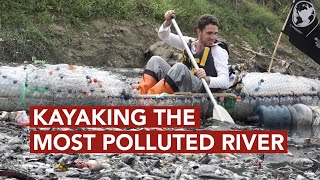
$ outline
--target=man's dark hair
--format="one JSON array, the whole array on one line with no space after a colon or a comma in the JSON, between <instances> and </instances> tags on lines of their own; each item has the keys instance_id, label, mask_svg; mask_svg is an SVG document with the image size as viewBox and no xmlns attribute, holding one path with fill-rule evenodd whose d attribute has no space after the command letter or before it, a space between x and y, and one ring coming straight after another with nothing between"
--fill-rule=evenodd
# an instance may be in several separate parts
<instances>
[{"instance_id":1,"label":"man's dark hair","mask_svg":"<svg viewBox=\"0 0 320 180\"><path fill-rule=\"evenodd\" d=\"M197 28L201 30L201 31L209 24L215 25L219 27L219 22L216 18L211 15L207 14L203 15L202 15L199 19L197 23Z\"/></svg>"}]
</instances>

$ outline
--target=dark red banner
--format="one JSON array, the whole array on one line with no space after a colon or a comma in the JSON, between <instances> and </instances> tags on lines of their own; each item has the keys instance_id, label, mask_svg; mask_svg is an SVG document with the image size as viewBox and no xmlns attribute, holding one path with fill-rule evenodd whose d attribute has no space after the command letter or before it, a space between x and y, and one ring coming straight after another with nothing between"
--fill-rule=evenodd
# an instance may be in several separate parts
<instances>
[{"instance_id":1,"label":"dark red banner","mask_svg":"<svg viewBox=\"0 0 320 180\"><path fill-rule=\"evenodd\" d=\"M278 130L276 131L30 131L30 152L33 153L287 153L287 131Z\"/></svg>"},{"instance_id":2,"label":"dark red banner","mask_svg":"<svg viewBox=\"0 0 320 180\"><path fill-rule=\"evenodd\" d=\"M111 107L105 106L30 106L30 127L44 128L48 127L61 128L67 127L68 128L77 128L81 127L90 128L108 128L112 127L119 128L128 128L151 127L157 127L176 128L180 127L187 128L196 128L200 127L200 107L196 106L109 106Z\"/></svg>"}]
</instances>

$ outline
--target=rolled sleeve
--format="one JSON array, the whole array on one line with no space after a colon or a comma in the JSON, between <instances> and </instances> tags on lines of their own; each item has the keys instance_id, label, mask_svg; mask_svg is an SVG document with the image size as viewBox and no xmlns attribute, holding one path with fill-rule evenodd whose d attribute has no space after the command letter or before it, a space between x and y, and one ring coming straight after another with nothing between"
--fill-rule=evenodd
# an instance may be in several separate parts
<instances>
[{"instance_id":1,"label":"rolled sleeve","mask_svg":"<svg viewBox=\"0 0 320 180\"><path fill-rule=\"evenodd\" d=\"M161 25L158 31L158 37L162 40L167 39L169 36L171 32L170 27L171 26L169 26L165 28L164 29L163 25Z\"/></svg>"},{"instance_id":2,"label":"rolled sleeve","mask_svg":"<svg viewBox=\"0 0 320 180\"><path fill-rule=\"evenodd\" d=\"M161 40L170 45L180 50L183 50L184 48L184 46L179 36L175 34L171 33L171 31L170 26L169 26L165 28L161 25L158 31L158 36ZM187 42L192 38L187 36L183 36L183 39Z\"/></svg>"},{"instance_id":3,"label":"rolled sleeve","mask_svg":"<svg viewBox=\"0 0 320 180\"><path fill-rule=\"evenodd\" d=\"M209 86L210 88L214 88L227 89L229 85L228 63L229 56L226 50L217 45L211 49L211 53L214 58L215 70L216 68L217 73L217 77L210 77L210 82Z\"/></svg>"}]
</instances>

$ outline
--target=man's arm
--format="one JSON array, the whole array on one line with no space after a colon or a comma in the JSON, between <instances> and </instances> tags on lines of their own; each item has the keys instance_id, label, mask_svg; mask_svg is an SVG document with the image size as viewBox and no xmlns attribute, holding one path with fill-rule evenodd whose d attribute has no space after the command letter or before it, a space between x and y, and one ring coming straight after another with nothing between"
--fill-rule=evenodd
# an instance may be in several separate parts
<instances>
[{"instance_id":1,"label":"man's arm","mask_svg":"<svg viewBox=\"0 0 320 180\"><path fill-rule=\"evenodd\" d=\"M184 50L184 46L180 39L178 35L171 33L170 26L165 28L164 29L164 25L161 25L160 29L159 27L158 36L159 38L166 43L180 50ZM191 38L189 37L184 36L185 41L188 42Z\"/></svg>"},{"instance_id":2,"label":"man's arm","mask_svg":"<svg viewBox=\"0 0 320 180\"><path fill-rule=\"evenodd\" d=\"M184 50L184 46L180 39L178 35L171 33L171 28L170 30L171 23L171 19L175 17L175 15L174 11L170 10L166 12L164 16L165 20L159 29L158 33L158 37L163 41L168 44L178 49L183 50ZM187 42L192 38L190 37L184 36L184 40Z\"/></svg>"}]
</instances>

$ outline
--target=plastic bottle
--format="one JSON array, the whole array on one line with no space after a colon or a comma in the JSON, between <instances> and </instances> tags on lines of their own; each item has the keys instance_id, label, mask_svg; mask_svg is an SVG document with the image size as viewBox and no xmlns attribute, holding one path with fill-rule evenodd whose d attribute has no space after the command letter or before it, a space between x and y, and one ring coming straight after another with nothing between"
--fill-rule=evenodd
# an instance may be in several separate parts
<instances>
[{"instance_id":1,"label":"plastic bottle","mask_svg":"<svg viewBox=\"0 0 320 180\"><path fill-rule=\"evenodd\" d=\"M201 97L199 96L194 96L192 102L192 106L201 106Z\"/></svg>"},{"instance_id":2,"label":"plastic bottle","mask_svg":"<svg viewBox=\"0 0 320 180\"><path fill-rule=\"evenodd\" d=\"M264 100L265 102L264 95L262 94L258 94L260 95L255 96L256 102L255 101L256 106L259 105L264 105L265 104Z\"/></svg>"},{"instance_id":3,"label":"plastic bottle","mask_svg":"<svg viewBox=\"0 0 320 180\"><path fill-rule=\"evenodd\" d=\"M137 100L136 96L131 96L129 100L128 101L128 106L136 106L137 104Z\"/></svg>"},{"instance_id":4,"label":"plastic bottle","mask_svg":"<svg viewBox=\"0 0 320 180\"><path fill-rule=\"evenodd\" d=\"M148 100L146 96L145 95L142 99L142 105L146 106L150 105L149 104Z\"/></svg>"},{"instance_id":5,"label":"plastic bottle","mask_svg":"<svg viewBox=\"0 0 320 180\"><path fill-rule=\"evenodd\" d=\"M159 99L158 107L159 106L166 106L165 99L162 95Z\"/></svg>"},{"instance_id":6,"label":"plastic bottle","mask_svg":"<svg viewBox=\"0 0 320 180\"><path fill-rule=\"evenodd\" d=\"M121 106L126 106L127 104L127 102L124 95L121 95L119 101L118 105Z\"/></svg>"},{"instance_id":7,"label":"plastic bottle","mask_svg":"<svg viewBox=\"0 0 320 180\"><path fill-rule=\"evenodd\" d=\"M253 116L249 117L248 116L248 120L256 123L261 125L263 124L265 128L274 129L282 129L295 130L297 127L297 113L293 107L291 106L263 106L263 105L255 108L254 113L253 111Z\"/></svg>"},{"instance_id":8,"label":"plastic bottle","mask_svg":"<svg viewBox=\"0 0 320 180\"><path fill-rule=\"evenodd\" d=\"M300 103L300 99L298 94L293 92L292 96L293 102L293 104L299 104Z\"/></svg>"},{"instance_id":9,"label":"plastic bottle","mask_svg":"<svg viewBox=\"0 0 320 180\"><path fill-rule=\"evenodd\" d=\"M185 99L184 105L187 106L192 106L192 100L191 102L190 96L186 96Z\"/></svg>"},{"instance_id":10,"label":"plastic bottle","mask_svg":"<svg viewBox=\"0 0 320 180\"><path fill-rule=\"evenodd\" d=\"M149 98L145 97L143 98L144 102L143 101L144 105L145 106L152 106L156 105L156 97L154 96L150 97L147 97Z\"/></svg>"},{"instance_id":11,"label":"plastic bottle","mask_svg":"<svg viewBox=\"0 0 320 180\"><path fill-rule=\"evenodd\" d=\"M157 97L156 96L152 96L151 98L152 102L152 106L156 106L158 102L157 101Z\"/></svg>"},{"instance_id":12,"label":"plastic bottle","mask_svg":"<svg viewBox=\"0 0 320 180\"><path fill-rule=\"evenodd\" d=\"M279 97L279 105L288 105L287 101L287 97L286 94L280 94Z\"/></svg>"},{"instance_id":13,"label":"plastic bottle","mask_svg":"<svg viewBox=\"0 0 320 180\"><path fill-rule=\"evenodd\" d=\"M294 105L295 104L295 100L294 95L293 93L289 93L288 98L288 102L289 100L290 105Z\"/></svg>"},{"instance_id":14,"label":"plastic bottle","mask_svg":"<svg viewBox=\"0 0 320 180\"><path fill-rule=\"evenodd\" d=\"M319 97L317 93L313 93L312 96L312 104L310 105L315 106L319 106L320 104L320 98L319 100L320 96Z\"/></svg>"},{"instance_id":15,"label":"plastic bottle","mask_svg":"<svg viewBox=\"0 0 320 180\"><path fill-rule=\"evenodd\" d=\"M60 105L62 100L64 99L62 92L61 88L60 90L59 88L56 92L54 100L54 105ZM34 90L33 93L35 92Z\"/></svg>"},{"instance_id":16,"label":"plastic bottle","mask_svg":"<svg viewBox=\"0 0 320 180\"><path fill-rule=\"evenodd\" d=\"M312 104L313 98L311 94L309 93L303 93L303 96L301 98L302 103L301 101L302 104L311 105Z\"/></svg>"},{"instance_id":17,"label":"plastic bottle","mask_svg":"<svg viewBox=\"0 0 320 180\"><path fill-rule=\"evenodd\" d=\"M263 105L271 105L271 96L267 94L265 96L264 94Z\"/></svg>"},{"instance_id":18,"label":"plastic bottle","mask_svg":"<svg viewBox=\"0 0 320 180\"><path fill-rule=\"evenodd\" d=\"M249 97L249 103L247 107L248 111L251 112L253 111L254 107L258 106L257 105L257 97L253 95L249 95L248 99Z\"/></svg>"},{"instance_id":19,"label":"plastic bottle","mask_svg":"<svg viewBox=\"0 0 320 180\"><path fill-rule=\"evenodd\" d=\"M173 105L173 100L171 96L170 96L166 98L166 105L169 106L173 106L174 104Z\"/></svg>"},{"instance_id":20,"label":"plastic bottle","mask_svg":"<svg viewBox=\"0 0 320 180\"><path fill-rule=\"evenodd\" d=\"M109 104L108 102L109 106L115 106L115 100L113 95L112 95L110 96L109 97Z\"/></svg>"},{"instance_id":21,"label":"plastic bottle","mask_svg":"<svg viewBox=\"0 0 320 180\"><path fill-rule=\"evenodd\" d=\"M174 107L175 106L183 106L183 101L182 103L181 98L179 95L178 97L174 97L173 100Z\"/></svg>"},{"instance_id":22,"label":"plastic bottle","mask_svg":"<svg viewBox=\"0 0 320 180\"><path fill-rule=\"evenodd\" d=\"M273 94L271 97L271 104L274 105L279 105L280 104L279 100L280 102L279 98L279 94L275 93L277 94Z\"/></svg>"}]
</instances>

